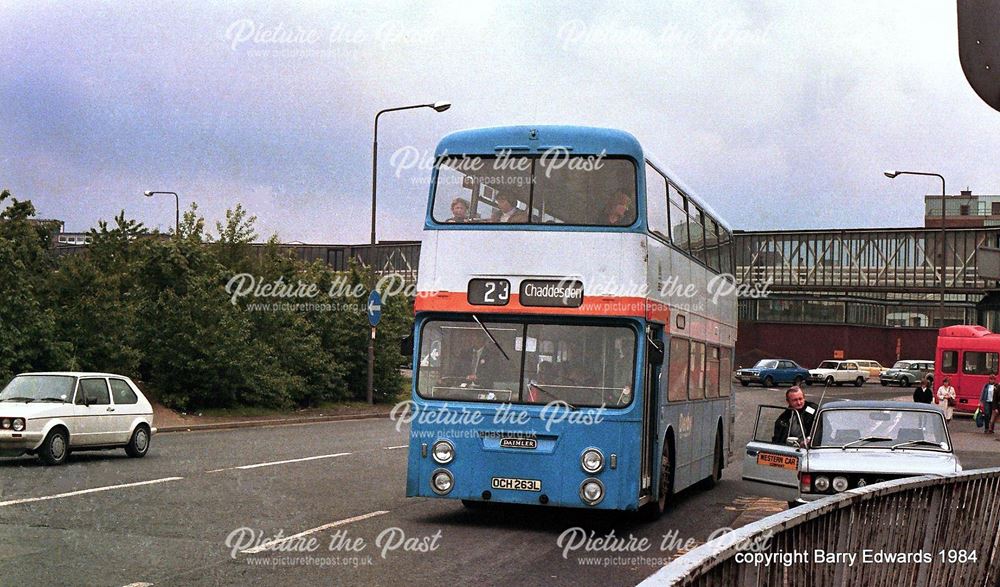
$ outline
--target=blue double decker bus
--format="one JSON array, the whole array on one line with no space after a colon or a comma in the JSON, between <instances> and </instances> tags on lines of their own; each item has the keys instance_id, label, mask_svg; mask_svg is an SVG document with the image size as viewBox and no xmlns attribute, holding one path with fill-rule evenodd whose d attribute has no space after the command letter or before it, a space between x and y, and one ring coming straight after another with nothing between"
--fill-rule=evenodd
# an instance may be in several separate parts
<instances>
[{"instance_id":1,"label":"blue double decker bus","mask_svg":"<svg viewBox=\"0 0 1000 587\"><path fill-rule=\"evenodd\" d=\"M731 453L734 411L731 380L737 320L731 230L709 207L645 152L634 136L618 130L565 126L517 126L462 131L446 136L437 147L422 243L414 332L414 378L406 495L462 500L467 506L498 502L662 513L672 494L699 481L710 485L719 479Z\"/></svg>"}]
</instances>

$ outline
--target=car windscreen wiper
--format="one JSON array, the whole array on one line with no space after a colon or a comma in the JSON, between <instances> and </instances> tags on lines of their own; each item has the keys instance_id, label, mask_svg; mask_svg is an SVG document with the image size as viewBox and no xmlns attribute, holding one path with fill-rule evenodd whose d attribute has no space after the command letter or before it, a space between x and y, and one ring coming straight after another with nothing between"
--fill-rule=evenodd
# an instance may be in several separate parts
<instances>
[{"instance_id":1,"label":"car windscreen wiper","mask_svg":"<svg viewBox=\"0 0 1000 587\"><path fill-rule=\"evenodd\" d=\"M35 400L35 398L25 397L9 397L2 400L0 400L1 401L23 401L26 403L30 403L30 402Z\"/></svg>"},{"instance_id":2,"label":"car windscreen wiper","mask_svg":"<svg viewBox=\"0 0 1000 587\"><path fill-rule=\"evenodd\" d=\"M510 360L509 356L508 356L499 343L492 334L489 330L480 320L474 313L472 316L475 321L487 335L490 339L500 351L503 355L506 360Z\"/></svg>"},{"instance_id":3,"label":"car windscreen wiper","mask_svg":"<svg viewBox=\"0 0 1000 587\"><path fill-rule=\"evenodd\" d=\"M888 437L878 436L869 436L851 442L844 445L840 448L845 449L859 443L867 442L880 441L892 441L893 439Z\"/></svg>"},{"instance_id":4,"label":"car windscreen wiper","mask_svg":"<svg viewBox=\"0 0 1000 587\"><path fill-rule=\"evenodd\" d=\"M933 446L940 449L942 448L941 444L934 442L926 440L921 439L919 440L913 440L900 443L896 444L891 447L891 450L895 450L897 448L909 445L918 445Z\"/></svg>"},{"instance_id":5,"label":"car windscreen wiper","mask_svg":"<svg viewBox=\"0 0 1000 587\"><path fill-rule=\"evenodd\" d=\"M38 401L42 402L47 401L54 401L64 403L66 403L66 400L56 397L45 397L37 400Z\"/></svg>"}]
</instances>

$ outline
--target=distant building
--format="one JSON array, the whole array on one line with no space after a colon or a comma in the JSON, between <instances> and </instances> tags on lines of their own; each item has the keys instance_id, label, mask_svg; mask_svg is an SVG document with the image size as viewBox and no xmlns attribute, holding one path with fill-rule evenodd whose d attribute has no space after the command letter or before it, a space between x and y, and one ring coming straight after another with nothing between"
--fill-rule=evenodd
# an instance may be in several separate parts
<instances>
[{"instance_id":1,"label":"distant building","mask_svg":"<svg viewBox=\"0 0 1000 587\"><path fill-rule=\"evenodd\" d=\"M978 195L972 194L971 190L962 190L959 195L945 195L945 227L956 228L966 228L1000 226L1000 195ZM925 205L924 224L925 228L940 228L942 214L941 195L926 195L924 199Z\"/></svg>"}]
</instances>

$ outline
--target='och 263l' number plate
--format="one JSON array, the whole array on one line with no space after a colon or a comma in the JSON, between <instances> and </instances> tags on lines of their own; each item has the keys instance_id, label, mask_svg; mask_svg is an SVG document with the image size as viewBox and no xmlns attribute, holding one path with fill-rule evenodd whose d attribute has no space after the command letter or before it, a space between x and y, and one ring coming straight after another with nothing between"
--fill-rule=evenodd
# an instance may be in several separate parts
<instances>
[{"instance_id":1,"label":"'och 263l' number plate","mask_svg":"<svg viewBox=\"0 0 1000 587\"><path fill-rule=\"evenodd\" d=\"M541 491L541 481L537 480L497 477L493 477L491 485L493 489L517 490L524 491L532 491L536 492Z\"/></svg>"}]
</instances>

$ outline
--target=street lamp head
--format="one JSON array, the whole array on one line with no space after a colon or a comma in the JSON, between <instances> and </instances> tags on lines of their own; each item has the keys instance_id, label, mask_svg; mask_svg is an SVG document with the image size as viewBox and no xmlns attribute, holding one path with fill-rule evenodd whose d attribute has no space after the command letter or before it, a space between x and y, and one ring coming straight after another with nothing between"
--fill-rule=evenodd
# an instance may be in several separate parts
<instances>
[{"instance_id":1,"label":"street lamp head","mask_svg":"<svg viewBox=\"0 0 1000 587\"><path fill-rule=\"evenodd\" d=\"M144 195L147 197L151 197L153 196L153 192L151 191L144 191Z\"/></svg>"},{"instance_id":2,"label":"street lamp head","mask_svg":"<svg viewBox=\"0 0 1000 587\"><path fill-rule=\"evenodd\" d=\"M898 171L889 171L887 170L883 172L886 177L891 179L896 177L900 174L899 173Z\"/></svg>"},{"instance_id":3,"label":"street lamp head","mask_svg":"<svg viewBox=\"0 0 1000 587\"><path fill-rule=\"evenodd\" d=\"M448 110L451 106L451 102L437 102L431 105L434 110L438 112L442 112Z\"/></svg>"}]
</instances>

